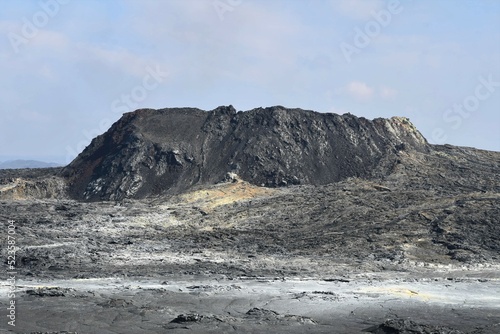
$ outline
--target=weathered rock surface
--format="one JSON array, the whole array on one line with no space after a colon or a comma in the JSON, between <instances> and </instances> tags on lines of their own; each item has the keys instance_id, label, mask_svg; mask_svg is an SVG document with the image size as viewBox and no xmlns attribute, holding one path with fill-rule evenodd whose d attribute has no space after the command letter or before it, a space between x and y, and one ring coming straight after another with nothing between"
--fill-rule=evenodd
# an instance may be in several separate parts
<instances>
[{"instance_id":1,"label":"weathered rock surface","mask_svg":"<svg viewBox=\"0 0 500 334\"><path fill-rule=\"evenodd\" d=\"M244 112L236 112L233 106L218 108L209 112L190 108L179 108L156 110L139 110L126 114L104 134L98 137L62 173L70 180L70 193L74 198L88 200L119 200L125 198L138 198L167 193L178 193L197 185L213 184L222 181L228 172L236 173L244 180L253 184L273 187L278 186L305 184L319 185L334 182L350 177L367 177L390 174L390 167L397 162L397 152L404 150L427 152L430 146L408 119L399 117L369 120L348 114L340 115L280 107L260 108Z\"/></svg>"},{"instance_id":2,"label":"weathered rock surface","mask_svg":"<svg viewBox=\"0 0 500 334\"><path fill-rule=\"evenodd\" d=\"M24 199L46 199L63 198L67 197L66 188L66 180L60 176L61 168L42 168L40 169L9 169L1 170L0 175L0 199L7 199L11 200Z\"/></svg>"}]
</instances>

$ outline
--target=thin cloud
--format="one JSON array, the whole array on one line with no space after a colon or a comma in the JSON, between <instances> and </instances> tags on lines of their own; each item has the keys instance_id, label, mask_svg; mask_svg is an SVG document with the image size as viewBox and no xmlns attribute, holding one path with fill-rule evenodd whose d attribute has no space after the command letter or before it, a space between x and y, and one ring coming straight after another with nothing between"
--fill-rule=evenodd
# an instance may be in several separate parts
<instances>
[{"instance_id":1,"label":"thin cloud","mask_svg":"<svg viewBox=\"0 0 500 334\"><path fill-rule=\"evenodd\" d=\"M46 30L40 30L30 43L35 47L53 50L60 52L67 49L70 44L69 39L65 34L54 31ZM29 44L25 45L28 49Z\"/></svg>"},{"instance_id":2,"label":"thin cloud","mask_svg":"<svg viewBox=\"0 0 500 334\"><path fill-rule=\"evenodd\" d=\"M51 81L54 80L58 79L58 75L54 72L53 68L46 64L45 64L38 70L38 74L44 78Z\"/></svg>"},{"instance_id":3,"label":"thin cloud","mask_svg":"<svg viewBox=\"0 0 500 334\"><path fill-rule=\"evenodd\" d=\"M144 76L146 66L150 65L151 61L134 53L122 48L121 49L113 50L91 45L80 44L79 48L84 58L83 61L93 60L101 64L104 64L110 68L117 68L124 73L127 73L139 77Z\"/></svg>"},{"instance_id":4,"label":"thin cloud","mask_svg":"<svg viewBox=\"0 0 500 334\"><path fill-rule=\"evenodd\" d=\"M362 100L367 100L371 99L374 95L375 90L366 84L367 83L357 81L353 81L348 84L345 88L345 92L346 92L351 96L357 99Z\"/></svg>"},{"instance_id":5,"label":"thin cloud","mask_svg":"<svg viewBox=\"0 0 500 334\"><path fill-rule=\"evenodd\" d=\"M228 79L249 82L256 85L275 85L294 72L306 34L307 27L303 26L298 18L280 10L278 6L270 10L271 4L262 4L255 2L243 2L224 14L224 20L220 20L218 13L210 1L175 1L173 2L145 2L151 5L154 11L135 2L130 3L139 13L148 10L148 15L136 15L132 27L132 32L148 43L156 45L158 51L163 53L168 61L180 64L179 68L186 69L195 74L191 78L194 88L204 84L212 86L219 81ZM186 74L173 71L172 76L186 78ZM174 47L182 52L171 52ZM190 17L189 23L185 21L184 17ZM156 22L166 22L160 26Z\"/></svg>"},{"instance_id":6,"label":"thin cloud","mask_svg":"<svg viewBox=\"0 0 500 334\"><path fill-rule=\"evenodd\" d=\"M348 17L359 20L366 20L371 18L372 12L376 11L383 7L384 2L380 0L332 0L331 3L335 10Z\"/></svg>"},{"instance_id":7,"label":"thin cloud","mask_svg":"<svg viewBox=\"0 0 500 334\"><path fill-rule=\"evenodd\" d=\"M380 97L383 99L387 100L391 100L395 98L398 94L398 91L392 88L385 86L381 86L379 90Z\"/></svg>"}]
</instances>

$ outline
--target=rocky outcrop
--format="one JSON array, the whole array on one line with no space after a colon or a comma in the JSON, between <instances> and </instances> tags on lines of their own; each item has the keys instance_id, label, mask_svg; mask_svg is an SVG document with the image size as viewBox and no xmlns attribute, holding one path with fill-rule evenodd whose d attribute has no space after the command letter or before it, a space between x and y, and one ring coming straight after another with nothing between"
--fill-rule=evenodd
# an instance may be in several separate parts
<instances>
[{"instance_id":1,"label":"rocky outcrop","mask_svg":"<svg viewBox=\"0 0 500 334\"><path fill-rule=\"evenodd\" d=\"M64 179L59 176L60 168L44 168L42 169L8 169L0 171L0 200L13 200L36 199L63 198L67 196L66 191L66 184Z\"/></svg>"},{"instance_id":2,"label":"rocky outcrop","mask_svg":"<svg viewBox=\"0 0 500 334\"><path fill-rule=\"evenodd\" d=\"M191 108L177 108L157 110L145 109L126 114L104 134L98 137L68 166L63 170L63 174L69 181L69 191L74 198L88 200L120 200L126 198L141 198L153 195L178 193L197 185L213 184L224 180L229 173L236 174L243 180L255 185L272 187L302 184L320 185L338 181L351 177L370 177L387 175L397 160L398 152L407 150L425 153L430 149L426 141L407 118L398 117L370 120L348 114L340 115L280 107L260 108L238 113L231 105L207 111Z\"/></svg>"}]
</instances>

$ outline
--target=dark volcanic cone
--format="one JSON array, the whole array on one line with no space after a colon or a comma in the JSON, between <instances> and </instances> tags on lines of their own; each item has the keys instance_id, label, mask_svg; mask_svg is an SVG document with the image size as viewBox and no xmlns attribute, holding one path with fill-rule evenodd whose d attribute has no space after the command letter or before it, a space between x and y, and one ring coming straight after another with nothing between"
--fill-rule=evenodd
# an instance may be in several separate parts
<instances>
[{"instance_id":1,"label":"dark volcanic cone","mask_svg":"<svg viewBox=\"0 0 500 334\"><path fill-rule=\"evenodd\" d=\"M427 151L429 146L424 138L406 118L376 119L372 121L348 114L340 115L280 107L260 108L238 113L232 106L220 107L208 112L192 108L177 108L157 110L145 109L127 113L104 134L96 138L62 173L69 178L70 193L75 198L89 200L119 200L125 198L140 198L156 194L177 193L196 185L217 183L224 179L228 172L233 172L252 184L272 187L296 184L326 184L354 176L367 178L377 175L389 174L391 164L397 160L397 152L403 150Z\"/></svg>"}]
</instances>

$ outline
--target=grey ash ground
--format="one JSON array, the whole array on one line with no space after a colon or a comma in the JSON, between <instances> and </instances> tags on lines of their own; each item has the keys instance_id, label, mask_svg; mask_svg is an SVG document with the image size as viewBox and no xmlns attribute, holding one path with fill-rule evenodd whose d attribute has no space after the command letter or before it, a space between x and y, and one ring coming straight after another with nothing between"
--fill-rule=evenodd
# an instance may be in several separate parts
<instances>
[{"instance_id":1,"label":"grey ash ground","mask_svg":"<svg viewBox=\"0 0 500 334\"><path fill-rule=\"evenodd\" d=\"M0 171L0 220L16 220L18 287L18 320L15 333L58 332L97 333L344 333L497 333L500 328L500 153L460 147L430 145L405 118L370 121L351 116L326 115L278 107L238 113L227 107L208 112L189 109L129 113L64 169ZM190 145L181 132L167 131L171 123L191 122L191 133L201 142ZM7 285L4 280L1 286L1 308L5 310ZM296 151L306 152L297 162ZM9 331L5 321L0 328Z\"/></svg>"}]
</instances>

